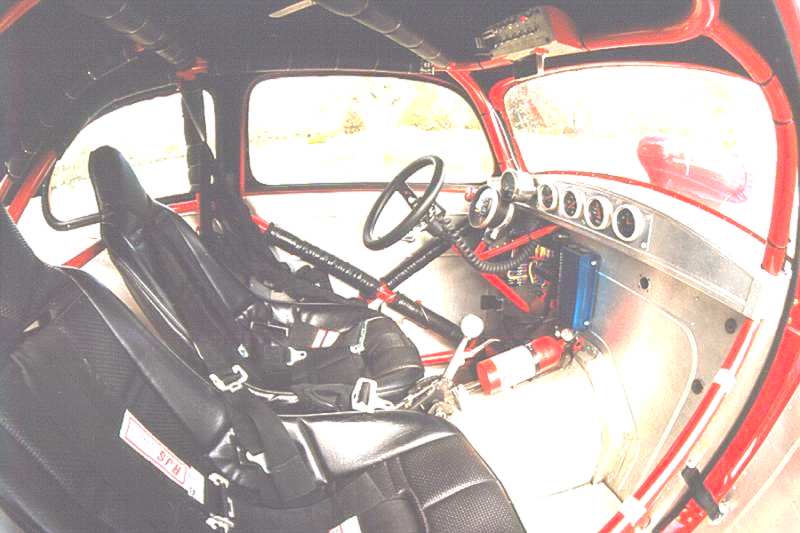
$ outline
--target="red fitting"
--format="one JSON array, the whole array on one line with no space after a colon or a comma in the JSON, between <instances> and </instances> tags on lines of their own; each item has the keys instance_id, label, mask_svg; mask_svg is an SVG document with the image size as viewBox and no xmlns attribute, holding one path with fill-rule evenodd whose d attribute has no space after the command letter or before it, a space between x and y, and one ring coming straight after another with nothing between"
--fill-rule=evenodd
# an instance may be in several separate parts
<instances>
[{"instance_id":1,"label":"red fitting","mask_svg":"<svg viewBox=\"0 0 800 533\"><path fill-rule=\"evenodd\" d=\"M375 297L384 301L385 302L390 303L394 302L397 298L397 294L383 281L376 291Z\"/></svg>"},{"instance_id":2,"label":"red fitting","mask_svg":"<svg viewBox=\"0 0 800 533\"><path fill-rule=\"evenodd\" d=\"M177 71L175 76L182 81L193 81L197 79L198 75L208 73L208 62L204 59L199 57L195 59L194 64L186 69Z\"/></svg>"}]
</instances>

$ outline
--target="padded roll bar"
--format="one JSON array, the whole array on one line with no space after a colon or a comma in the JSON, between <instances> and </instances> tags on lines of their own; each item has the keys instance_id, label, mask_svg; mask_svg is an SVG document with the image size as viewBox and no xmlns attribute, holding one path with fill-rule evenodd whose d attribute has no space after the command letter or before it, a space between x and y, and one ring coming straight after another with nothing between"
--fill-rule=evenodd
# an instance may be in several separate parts
<instances>
[{"instance_id":1,"label":"padded roll bar","mask_svg":"<svg viewBox=\"0 0 800 533\"><path fill-rule=\"evenodd\" d=\"M351 19L364 26L387 37L438 68L445 68L451 63L442 50L428 42L422 36L411 30L398 18L384 11L372 0L315 0L316 4L334 14Z\"/></svg>"},{"instance_id":2,"label":"padded roll bar","mask_svg":"<svg viewBox=\"0 0 800 533\"><path fill-rule=\"evenodd\" d=\"M123 35L142 47L153 51L165 60L174 65L177 70L185 69L192 65L196 57L193 51L186 47L171 33L162 28L159 23L137 11L128 0L65 0L67 4L83 14L101 21L111 29Z\"/></svg>"},{"instance_id":3,"label":"padded roll bar","mask_svg":"<svg viewBox=\"0 0 800 533\"><path fill-rule=\"evenodd\" d=\"M271 224L264 234L268 242L319 267L331 275L355 288L367 297L375 297L386 289L382 282L350 264L303 240L291 233ZM406 316L422 327L429 329L450 340L456 342L461 339L462 334L459 326L424 306L399 293L391 293L391 297L385 299L387 305L392 309Z\"/></svg>"}]
</instances>

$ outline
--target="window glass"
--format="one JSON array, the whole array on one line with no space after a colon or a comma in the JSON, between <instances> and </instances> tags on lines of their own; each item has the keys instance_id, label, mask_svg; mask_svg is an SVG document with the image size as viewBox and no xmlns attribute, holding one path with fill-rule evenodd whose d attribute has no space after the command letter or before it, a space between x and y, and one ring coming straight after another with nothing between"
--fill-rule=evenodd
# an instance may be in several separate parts
<instances>
[{"instance_id":1,"label":"window glass","mask_svg":"<svg viewBox=\"0 0 800 533\"><path fill-rule=\"evenodd\" d=\"M746 79L707 70L665 65L610 65L558 72L529 80L511 88L506 95L505 103L515 138L529 171L576 171L608 174L651 183L663 189L676 191L721 212L761 235L766 235L770 217L776 158L775 132L768 106L759 87Z\"/></svg>"},{"instance_id":2,"label":"window glass","mask_svg":"<svg viewBox=\"0 0 800 533\"><path fill-rule=\"evenodd\" d=\"M66 221L97 213L98 208L88 174L88 162L90 153L100 146L109 145L120 151L130 163L148 194L155 199L188 192L190 188L186 158L186 143L184 135L181 97L178 93L141 101L119 108L99 117L81 130L54 167L48 192L51 212L57 220ZM214 150L215 134L215 122L213 100L209 93L204 93L205 109L209 144Z\"/></svg>"},{"instance_id":3,"label":"window glass","mask_svg":"<svg viewBox=\"0 0 800 533\"><path fill-rule=\"evenodd\" d=\"M432 83L387 77L327 76L302 76L266 80L253 87L249 108L249 132L250 164L255 180L270 184L292 184L334 182L387 182L411 162L424 155L438 155L444 160L444 178L451 182L481 182L492 174L494 163L486 138L474 111L461 96L449 89ZM429 180L430 173L420 172L417 181Z\"/></svg>"}]
</instances>

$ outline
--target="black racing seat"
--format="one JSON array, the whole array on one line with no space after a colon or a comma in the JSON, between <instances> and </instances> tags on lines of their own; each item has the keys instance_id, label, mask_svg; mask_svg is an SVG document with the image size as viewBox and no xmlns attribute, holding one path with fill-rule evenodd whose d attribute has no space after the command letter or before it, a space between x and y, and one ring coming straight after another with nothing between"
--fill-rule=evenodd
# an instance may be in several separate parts
<instances>
[{"instance_id":1,"label":"black racing seat","mask_svg":"<svg viewBox=\"0 0 800 533\"><path fill-rule=\"evenodd\" d=\"M460 433L447 422L424 414L398 410L373 414L337 413L275 418L274 443L284 434L313 488L292 500L284 497L280 485L293 485L280 464L261 465L248 452L234 419L241 414L169 348L153 336L113 294L83 271L51 267L40 262L27 247L4 209L0 208L0 507L26 531L68 532L200 532L217 531L278 533L327 531L343 522L363 533L523 531L504 489Z\"/></svg>"},{"instance_id":2,"label":"black racing seat","mask_svg":"<svg viewBox=\"0 0 800 533\"><path fill-rule=\"evenodd\" d=\"M359 378L375 379L380 396L391 401L398 401L424 373L417 349L393 321L368 308L362 302L344 299L331 293L331 302L300 302L271 297L245 285L209 253L195 231L178 215L146 195L129 164L117 150L106 146L95 150L90 156L89 171L102 213L101 233L110 255L137 302L165 340L193 365L198 372L203 372L194 349L198 348L207 366L213 355L226 354L235 359L244 353L251 382L268 391L291 391L302 399L293 409L332 410L349 408L351 390Z\"/></svg>"}]
</instances>

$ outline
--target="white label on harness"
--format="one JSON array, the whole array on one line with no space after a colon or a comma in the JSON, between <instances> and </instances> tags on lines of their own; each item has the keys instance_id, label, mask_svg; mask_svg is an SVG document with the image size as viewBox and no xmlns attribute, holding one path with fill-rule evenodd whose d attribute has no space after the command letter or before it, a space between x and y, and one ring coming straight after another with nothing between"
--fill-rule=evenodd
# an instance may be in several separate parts
<instances>
[{"instance_id":1,"label":"white label on harness","mask_svg":"<svg viewBox=\"0 0 800 533\"><path fill-rule=\"evenodd\" d=\"M337 526L329 530L329 533L363 533L357 516L353 516L343 522Z\"/></svg>"},{"instance_id":2,"label":"white label on harness","mask_svg":"<svg viewBox=\"0 0 800 533\"><path fill-rule=\"evenodd\" d=\"M200 503L204 504L204 496L205 480L201 473L184 462L173 452L153 435L136 417L126 410L124 414L119 437L138 453L162 472L166 476L185 490L189 495Z\"/></svg>"}]
</instances>

